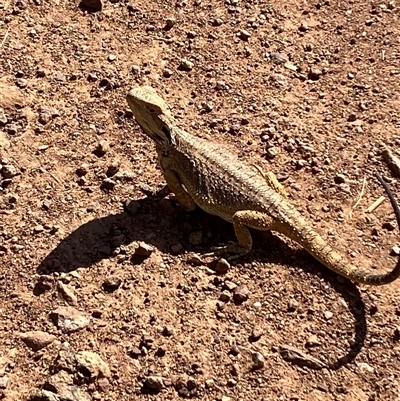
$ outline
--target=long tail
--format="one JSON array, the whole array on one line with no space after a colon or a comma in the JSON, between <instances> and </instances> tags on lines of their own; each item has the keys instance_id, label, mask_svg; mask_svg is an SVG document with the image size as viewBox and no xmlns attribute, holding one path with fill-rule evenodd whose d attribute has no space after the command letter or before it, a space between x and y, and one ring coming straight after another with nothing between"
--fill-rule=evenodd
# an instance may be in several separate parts
<instances>
[{"instance_id":1,"label":"long tail","mask_svg":"<svg viewBox=\"0 0 400 401\"><path fill-rule=\"evenodd\" d=\"M348 262L343 256L338 253L317 233L311 228L299 214L295 213L296 216L292 215L293 219L285 234L303 247L320 262L333 271L353 281L364 284L377 286L391 283L400 276L400 258L394 269L387 273L381 274L374 274L370 272L363 271ZM399 228L400 228L400 208L393 194L385 182L380 175L375 175L383 187L389 198L394 211Z\"/></svg>"}]
</instances>

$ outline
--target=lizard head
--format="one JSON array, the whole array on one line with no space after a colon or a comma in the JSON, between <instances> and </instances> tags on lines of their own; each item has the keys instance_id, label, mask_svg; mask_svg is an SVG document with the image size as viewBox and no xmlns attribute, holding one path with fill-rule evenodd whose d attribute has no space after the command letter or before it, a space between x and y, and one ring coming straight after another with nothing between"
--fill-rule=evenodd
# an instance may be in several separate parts
<instances>
[{"instance_id":1,"label":"lizard head","mask_svg":"<svg viewBox=\"0 0 400 401\"><path fill-rule=\"evenodd\" d=\"M127 95L127 101L129 106L132 111L137 122L146 134L156 142L156 144L164 148L167 148L173 145L173 136L171 130L174 121L166 103L156 92L151 86L142 86L130 90Z\"/></svg>"}]
</instances>

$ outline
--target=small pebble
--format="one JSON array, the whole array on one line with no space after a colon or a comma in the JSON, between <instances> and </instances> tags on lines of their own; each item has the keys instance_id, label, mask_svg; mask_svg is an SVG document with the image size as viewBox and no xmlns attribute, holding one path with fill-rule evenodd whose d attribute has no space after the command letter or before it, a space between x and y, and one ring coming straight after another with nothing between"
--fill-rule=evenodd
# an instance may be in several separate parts
<instances>
[{"instance_id":1,"label":"small pebble","mask_svg":"<svg viewBox=\"0 0 400 401\"><path fill-rule=\"evenodd\" d=\"M135 250L135 254L141 256L148 257L154 252L154 248L150 245L146 243L141 241L142 242L139 242L138 246Z\"/></svg>"},{"instance_id":2,"label":"small pebble","mask_svg":"<svg viewBox=\"0 0 400 401\"><path fill-rule=\"evenodd\" d=\"M309 26L308 26L307 22L303 21L300 26L299 29L301 32L305 32L309 30Z\"/></svg>"},{"instance_id":3,"label":"small pebble","mask_svg":"<svg viewBox=\"0 0 400 401\"><path fill-rule=\"evenodd\" d=\"M120 168L120 164L118 162L114 162L108 166L106 173L107 177L111 177L118 173L118 172Z\"/></svg>"},{"instance_id":4,"label":"small pebble","mask_svg":"<svg viewBox=\"0 0 400 401\"><path fill-rule=\"evenodd\" d=\"M253 364L252 369L255 370L261 369L264 367L265 363L265 359L263 355L259 352L253 352L252 355L252 360Z\"/></svg>"},{"instance_id":5,"label":"small pebble","mask_svg":"<svg viewBox=\"0 0 400 401\"><path fill-rule=\"evenodd\" d=\"M122 281L119 277L115 276L112 276L108 278L103 282L102 286L104 290L105 291L109 293L116 291L120 286L122 282Z\"/></svg>"},{"instance_id":6,"label":"small pebble","mask_svg":"<svg viewBox=\"0 0 400 401\"><path fill-rule=\"evenodd\" d=\"M110 145L107 141L103 140L98 143L96 148L94 152L96 156L100 157L105 155L110 149Z\"/></svg>"},{"instance_id":7,"label":"small pebble","mask_svg":"<svg viewBox=\"0 0 400 401\"><path fill-rule=\"evenodd\" d=\"M139 206L139 204L136 200L132 199L127 199L125 202L125 209L132 215L133 215L137 214Z\"/></svg>"},{"instance_id":8,"label":"small pebble","mask_svg":"<svg viewBox=\"0 0 400 401\"><path fill-rule=\"evenodd\" d=\"M315 67L311 67L309 71L308 76L309 79L314 81L319 80L322 75L322 71L319 69Z\"/></svg>"},{"instance_id":9,"label":"small pebble","mask_svg":"<svg viewBox=\"0 0 400 401\"><path fill-rule=\"evenodd\" d=\"M109 178L102 180L101 188L109 190L113 190L116 185L116 182L110 178Z\"/></svg>"},{"instance_id":10,"label":"small pebble","mask_svg":"<svg viewBox=\"0 0 400 401\"><path fill-rule=\"evenodd\" d=\"M224 258L220 258L217 262L215 268L216 273L221 274L225 274L229 271L230 267L230 266L229 262L225 259Z\"/></svg>"},{"instance_id":11,"label":"small pebble","mask_svg":"<svg viewBox=\"0 0 400 401\"><path fill-rule=\"evenodd\" d=\"M229 302L231 298L231 293L229 291L225 290L220 294L220 295L219 299L223 302Z\"/></svg>"},{"instance_id":12,"label":"small pebble","mask_svg":"<svg viewBox=\"0 0 400 401\"><path fill-rule=\"evenodd\" d=\"M194 63L186 59L181 59L180 64L178 68L179 69L185 71L191 71L193 69L194 65Z\"/></svg>"},{"instance_id":13,"label":"small pebble","mask_svg":"<svg viewBox=\"0 0 400 401\"><path fill-rule=\"evenodd\" d=\"M0 172L4 179L5 178L12 178L18 174L18 172L17 168L12 165L3 165L0 171Z\"/></svg>"},{"instance_id":14,"label":"small pebble","mask_svg":"<svg viewBox=\"0 0 400 401\"><path fill-rule=\"evenodd\" d=\"M176 23L176 19L174 18L167 18L165 22L166 22L166 27L167 29L171 29Z\"/></svg>"},{"instance_id":15,"label":"small pebble","mask_svg":"<svg viewBox=\"0 0 400 401\"><path fill-rule=\"evenodd\" d=\"M246 285L242 284L235 288L233 296L234 301L240 303L244 302L248 299L249 295L249 291Z\"/></svg>"},{"instance_id":16,"label":"small pebble","mask_svg":"<svg viewBox=\"0 0 400 401\"><path fill-rule=\"evenodd\" d=\"M247 32L249 31L243 29L243 31L242 29L239 33L240 40L241 39L245 41L249 41L248 40L251 36L250 32Z\"/></svg>"}]
</instances>

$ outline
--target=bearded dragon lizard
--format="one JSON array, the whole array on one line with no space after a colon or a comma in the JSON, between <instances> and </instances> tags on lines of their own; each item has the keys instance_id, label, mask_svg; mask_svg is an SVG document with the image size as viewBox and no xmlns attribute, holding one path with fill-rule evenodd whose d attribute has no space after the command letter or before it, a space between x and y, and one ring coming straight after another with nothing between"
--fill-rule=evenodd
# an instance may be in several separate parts
<instances>
[{"instance_id":1,"label":"bearded dragon lizard","mask_svg":"<svg viewBox=\"0 0 400 401\"><path fill-rule=\"evenodd\" d=\"M265 174L257 168L242 163L227 149L210 141L194 136L178 127L166 103L152 87L144 86L131 89L127 95L127 101L139 126L155 143L162 172L169 187L183 207L191 212L197 205L208 213L219 216L233 224L238 243L230 244L216 249L213 254L231 253L238 257L246 254L252 249L252 238L249 228L265 231L270 230L282 233L299 244L324 265L338 274L356 282L371 285L381 285L393 282L400 274L400 260L392 271L382 274L375 274L361 270L349 262L319 235L288 200L284 189L272 172ZM392 193L381 177L377 174L377 178L384 188L394 209L397 221L400 227L400 210Z\"/></svg>"}]
</instances>

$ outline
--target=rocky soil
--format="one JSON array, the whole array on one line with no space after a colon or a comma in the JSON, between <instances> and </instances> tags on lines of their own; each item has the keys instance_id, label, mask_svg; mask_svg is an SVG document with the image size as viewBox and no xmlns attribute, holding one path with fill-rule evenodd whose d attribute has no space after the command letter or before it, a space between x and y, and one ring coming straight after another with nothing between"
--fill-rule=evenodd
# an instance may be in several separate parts
<instances>
[{"instance_id":1,"label":"rocky soil","mask_svg":"<svg viewBox=\"0 0 400 401\"><path fill-rule=\"evenodd\" d=\"M125 102L126 92L135 85L153 85L168 102L182 127L197 135L206 135L237 154L241 160L275 172L288 191L292 202L333 245L361 268L392 269L399 255L399 232L390 203L387 199L370 214L364 211L384 193L373 174L380 171L396 195L400 193L400 183L381 155L386 147L399 156L400 134L400 10L398 2L341 2L326 0L271 2L260 0L87 0L83 1L0 0L0 399L8 401L171 400L190 398L210 401L273 400L289 401L400 400L400 283L374 288L352 284L324 268L303 250L280 235L254 233L255 243L252 253L232 263L201 258L213 246L235 239L231 225L200 211L186 213L165 190L152 142L139 130Z\"/></svg>"}]
</instances>

